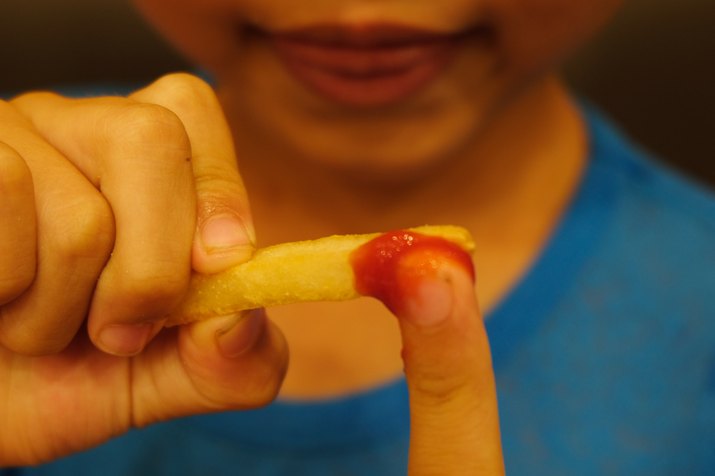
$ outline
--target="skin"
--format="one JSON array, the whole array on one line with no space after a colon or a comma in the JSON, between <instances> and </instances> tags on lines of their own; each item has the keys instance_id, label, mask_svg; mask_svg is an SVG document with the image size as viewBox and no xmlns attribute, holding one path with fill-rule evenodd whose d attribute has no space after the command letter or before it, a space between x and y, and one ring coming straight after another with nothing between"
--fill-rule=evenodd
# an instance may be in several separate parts
<instances>
[{"instance_id":1,"label":"skin","mask_svg":"<svg viewBox=\"0 0 715 476\"><path fill-rule=\"evenodd\" d=\"M483 310L492 307L522 275L539 251L577 185L584 164L587 138L578 112L552 70L555 63L597 29L617 7L618 0L575 2L567 0L450 0L450 9L442 2L331 0L302 1L299 9L290 0L136 0L137 6L168 39L217 78L216 92L194 76L170 75L126 98L71 100L44 93L26 94L0 106L0 381L10 382L0 394L0 465L38 463L89 447L135 427L188 414L253 407L268 403L281 391L284 398L313 398L344 394L392 379L404 369L408 382L412 420L409 474L503 474L494 380L483 322L471 280L461 271L444 263L437 278L418 284L396 321L374 302L359 301L343 307L321 304L271 309L273 324L260 310L245 316L224 316L176 329L162 330L162 317L183 295L190 272L215 272L248 258L254 246L344 232L368 232L426 223L457 223L469 227L477 241L478 298ZM323 22L358 22L395 21L451 33L478 24L494 30L496 42L470 41L438 79L408 99L383 107L357 110L312 94L288 75L262 41L241 33L248 23L276 31ZM287 340L291 345L291 369L286 376ZM430 115L418 112L429 103Z\"/></svg>"}]
</instances>

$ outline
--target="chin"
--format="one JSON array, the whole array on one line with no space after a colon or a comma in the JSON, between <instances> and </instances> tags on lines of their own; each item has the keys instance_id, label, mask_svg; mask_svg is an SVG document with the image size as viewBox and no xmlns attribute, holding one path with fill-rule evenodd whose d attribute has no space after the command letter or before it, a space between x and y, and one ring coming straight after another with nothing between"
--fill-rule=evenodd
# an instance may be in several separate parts
<instances>
[{"instance_id":1,"label":"chin","mask_svg":"<svg viewBox=\"0 0 715 476\"><path fill-rule=\"evenodd\" d=\"M350 143L336 141L332 148L324 144L320 147L315 147L315 143L306 143L302 155L305 161L309 162L340 177L345 181L377 186L384 185L396 186L401 184L408 185L433 177L446 167L463 157L475 135L467 125L462 125L462 131L451 129L444 131L433 131L429 134L429 129L413 140L405 139L401 140L361 141Z\"/></svg>"}]
</instances>

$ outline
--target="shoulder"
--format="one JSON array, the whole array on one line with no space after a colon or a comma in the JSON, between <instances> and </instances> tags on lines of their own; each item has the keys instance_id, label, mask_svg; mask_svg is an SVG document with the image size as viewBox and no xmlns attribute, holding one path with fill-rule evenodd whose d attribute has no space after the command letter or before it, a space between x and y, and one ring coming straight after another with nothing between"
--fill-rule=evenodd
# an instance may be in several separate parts
<instances>
[{"instance_id":1,"label":"shoulder","mask_svg":"<svg viewBox=\"0 0 715 476\"><path fill-rule=\"evenodd\" d=\"M658 227L659 234L666 238L670 235L677 236L678 229L664 229L664 225L685 227L689 231L700 230L694 235L689 233L688 238L695 239L700 233L711 239L715 238L715 192L695 179L684 175L631 141L598 112L590 108L585 108L591 141L591 157L595 167L600 168L609 178L609 185L620 203L617 211L625 213L640 225L643 233L651 227Z\"/></svg>"},{"instance_id":2,"label":"shoulder","mask_svg":"<svg viewBox=\"0 0 715 476\"><path fill-rule=\"evenodd\" d=\"M707 327L714 325L710 303L715 282L715 194L702 184L681 174L630 141L597 112L586 110L592 139L592 168L602 175L602 194L609 209L603 224L602 238L592 256L591 269L596 275L590 283L606 289L633 315L678 317L684 321L698 321ZM644 312L645 307L654 313Z\"/></svg>"},{"instance_id":3,"label":"shoulder","mask_svg":"<svg viewBox=\"0 0 715 476\"><path fill-rule=\"evenodd\" d=\"M586 108L591 156L579 190L542 257L506 303L487 322L498 381L505 455L517 472L581 474L586 466L595 474L706 474L698 468L712 468L715 419L715 316L711 307L715 282L715 198L707 189L671 170L630 141L596 111ZM549 445L534 445L534 441L548 441Z\"/></svg>"}]
</instances>

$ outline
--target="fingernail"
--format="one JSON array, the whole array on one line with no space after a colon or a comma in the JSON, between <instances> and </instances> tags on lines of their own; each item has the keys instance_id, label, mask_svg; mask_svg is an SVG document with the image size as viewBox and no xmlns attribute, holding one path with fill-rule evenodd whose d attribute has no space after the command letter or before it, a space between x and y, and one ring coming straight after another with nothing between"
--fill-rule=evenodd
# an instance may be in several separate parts
<instances>
[{"instance_id":1,"label":"fingernail","mask_svg":"<svg viewBox=\"0 0 715 476\"><path fill-rule=\"evenodd\" d=\"M229 250L239 250L243 248L247 250L252 250L253 246L253 242L252 235L247 228L243 220L234 215L227 214L210 217L201 227L201 241L204 248L208 254L225 252Z\"/></svg>"},{"instance_id":2,"label":"fingernail","mask_svg":"<svg viewBox=\"0 0 715 476\"><path fill-rule=\"evenodd\" d=\"M222 355L228 358L235 358L240 356L253 346L262 332L265 324L265 311L261 309L256 309L236 316L227 327L216 332L217 345Z\"/></svg>"},{"instance_id":3,"label":"fingernail","mask_svg":"<svg viewBox=\"0 0 715 476\"><path fill-rule=\"evenodd\" d=\"M150 323L142 324L120 324L110 325L101 330L98 338L100 347L106 352L118 356L132 356L141 352L146 345L152 332L154 325Z\"/></svg>"},{"instance_id":4,"label":"fingernail","mask_svg":"<svg viewBox=\"0 0 715 476\"><path fill-rule=\"evenodd\" d=\"M443 275L426 278L417 283L413 294L405 303L405 309L406 317L414 324L420 327L434 327L446 321L452 312L454 293L448 277Z\"/></svg>"}]
</instances>

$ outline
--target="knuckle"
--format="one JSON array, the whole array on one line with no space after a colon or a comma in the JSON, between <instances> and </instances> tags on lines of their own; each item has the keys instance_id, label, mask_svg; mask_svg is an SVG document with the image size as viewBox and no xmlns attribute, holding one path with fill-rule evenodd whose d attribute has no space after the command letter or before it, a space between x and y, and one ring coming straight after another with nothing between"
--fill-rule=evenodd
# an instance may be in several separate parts
<instances>
[{"instance_id":1,"label":"knuckle","mask_svg":"<svg viewBox=\"0 0 715 476\"><path fill-rule=\"evenodd\" d=\"M50 99L54 99L60 97L58 94L48 91L32 91L30 92L24 92L17 95L10 99L8 103L20 109L27 108L47 100Z\"/></svg>"},{"instance_id":2,"label":"knuckle","mask_svg":"<svg viewBox=\"0 0 715 476\"><path fill-rule=\"evenodd\" d=\"M0 309L0 345L5 348L16 354L28 356L39 356L59 353L67 347L75 334L68 334L65 332L58 332L51 329L37 329L36 326L20 325L6 325L6 322L11 320L5 318L4 313L4 309Z\"/></svg>"},{"instance_id":3,"label":"knuckle","mask_svg":"<svg viewBox=\"0 0 715 476\"><path fill-rule=\"evenodd\" d=\"M24 293L31 285L34 280L35 274L34 267L22 266L22 263L18 263L18 265L10 269L0 269L0 305L5 304L15 299Z\"/></svg>"},{"instance_id":4,"label":"knuckle","mask_svg":"<svg viewBox=\"0 0 715 476\"><path fill-rule=\"evenodd\" d=\"M421 372L420 375L408 375L408 380L413 388L414 393L418 395L421 401L429 403L436 408L444 406L449 404L464 394L469 392L472 382L468 376L459 374L450 374L441 369L434 369L434 372Z\"/></svg>"},{"instance_id":5,"label":"knuckle","mask_svg":"<svg viewBox=\"0 0 715 476\"><path fill-rule=\"evenodd\" d=\"M114 218L109 205L99 193L84 194L76 199L62 204L62 208L54 215L61 218L52 221L48 235L52 236L51 246L56 254L66 260L73 260L99 255L102 261L112 248L114 240Z\"/></svg>"},{"instance_id":6,"label":"knuckle","mask_svg":"<svg viewBox=\"0 0 715 476\"><path fill-rule=\"evenodd\" d=\"M0 344L4 348L14 353L24 355L33 355L41 353L41 346L28 330L21 329L19 332L14 328L8 329L5 323L7 320L5 316L5 310L0 307Z\"/></svg>"},{"instance_id":7,"label":"knuckle","mask_svg":"<svg viewBox=\"0 0 715 476\"><path fill-rule=\"evenodd\" d=\"M8 144L0 141L0 193L4 193L9 190L32 189L32 176L29 168L18 152Z\"/></svg>"},{"instance_id":8,"label":"knuckle","mask_svg":"<svg viewBox=\"0 0 715 476\"><path fill-rule=\"evenodd\" d=\"M169 147L182 150L182 158L191 152L188 137L183 124L178 116L168 109L158 105L142 103L131 103L125 105L118 111L104 117L100 124L100 130L108 150L140 150L149 152L153 149ZM150 158L151 153L145 157Z\"/></svg>"},{"instance_id":9,"label":"knuckle","mask_svg":"<svg viewBox=\"0 0 715 476\"><path fill-rule=\"evenodd\" d=\"M206 106L216 104L217 100L213 89L207 82L196 76L186 73L172 73L159 78L151 87L152 92L155 96L160 98L171 104L175 105L182 110L189 110L192 108Z\"/></svg>"},{"instance_id":10,"label":"knuckle","mask_svg":"<svg viewBox=\"0 0 715 476\"><path fill-rule=\"evenodd\" d=\"M58 340L54 338L40 338L36 335L34 335L30 338L25 338L10 344L12 345L6 347L16 353L28 356L40 356L57 354L63 351L68 346L72 339Z\"/></svg>"}]
</instances>

